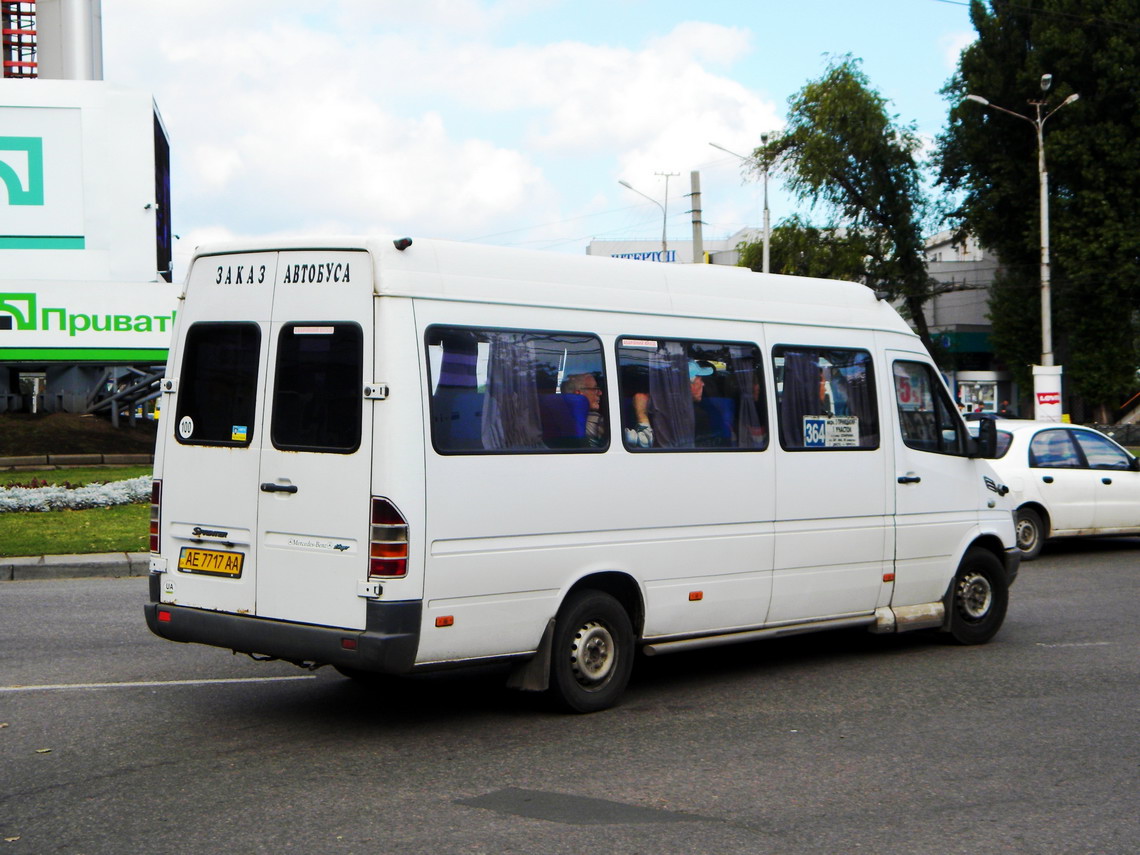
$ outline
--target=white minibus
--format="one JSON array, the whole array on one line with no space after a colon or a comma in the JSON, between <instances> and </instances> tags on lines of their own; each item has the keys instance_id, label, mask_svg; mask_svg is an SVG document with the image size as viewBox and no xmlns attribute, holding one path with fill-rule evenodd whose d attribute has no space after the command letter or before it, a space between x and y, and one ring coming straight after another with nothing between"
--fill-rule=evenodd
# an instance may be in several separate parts
<instances>
[{"instance_id":1,"label":"white minibus","mask_svg":"<svg viewBox=\"0 0 1140 855\"><path fill-rule=\"evenodd\" d=\"M817 630L862 626L875 633L931 628L964 645L987 641L1000 629L1019 559L1006 492L984 459L993 454L993 430L972 440L925 347L891 306L860 284L752 273L746 269L579 257L407 238L321 239L199 249L184 284L166 376L151 509L148 626L158 635L365 678L481 663L505 663L512 687L548 693L562 707L586 713L614 705L626 686L635 657Z\"/></svg>"}]
</instances>

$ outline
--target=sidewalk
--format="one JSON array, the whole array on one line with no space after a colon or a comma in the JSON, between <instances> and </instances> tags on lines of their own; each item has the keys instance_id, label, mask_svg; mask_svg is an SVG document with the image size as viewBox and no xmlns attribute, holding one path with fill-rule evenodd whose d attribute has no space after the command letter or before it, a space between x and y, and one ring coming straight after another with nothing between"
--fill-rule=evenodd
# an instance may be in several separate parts
<instances>
[{"instance_id":1,"label":"sidewalk","mask_svg":"<svg viewBox=\"0 0 1140 855\"><path fill-rule=\"evenodd\" d=\"M107 577L147 576L149 571L149 553L98 553L100 554L58 555L0 558L0 582L13 581Z\"/></svg>"},{"instance_id":2,"label":"sidewalk","mask_svg":"<svg viewBox=\"0 0 1140 855\"><path fill-rule=\"evenodd\" d=\"M74 466L153 464L153 455L149 454L48 454L33 456L16 456L0 457L0 470L17 470L63 468Z\"/></svg>"}]
</instances>

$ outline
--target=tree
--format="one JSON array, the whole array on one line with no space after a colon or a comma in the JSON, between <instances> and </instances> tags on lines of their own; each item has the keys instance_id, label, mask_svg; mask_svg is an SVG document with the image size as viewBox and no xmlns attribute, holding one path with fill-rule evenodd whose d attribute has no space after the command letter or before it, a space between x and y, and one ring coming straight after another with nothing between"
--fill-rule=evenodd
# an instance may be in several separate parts
<instances>
[{"instance_id":1,"label":"tree","mask_svg":"<svg viewBox=\"0 0 1140 855\"><path fill-rule=\"evenodd\" d=\"M901 126L887 112L887 101L870 86L856 59L849 56L830 60L825 74L789 99L788 125L783 133L753 152L758 165L774 164L785 172L790 189L799 199L828 207L848 243L858 242L865 257L864 284L902 301L905 310L928 349L931 343L923 308L932 288L923 253L922 225L927 208L915 155L921 145L913 126Z\"/></svg>"},{"instance_id":2,"label":"tree","mask_svg":"<svg viewBox=\"0 0 1140 855\"><path fill-rule=\"evenodd\" d=\"M1136 383L1138 316L1140 309L1140 2L1136 0L972 0L969 13L979 38L962 52L957 72L943 91L951 103L949 128L939 140L940 182L962 198L953 218L960 229L972 232L998 255L1003 267L990 299L994 347L1021 383L1029 383L1029 365L1038 362L1041 348L1037 145L1035 131L1028 123L962 99L970 93L1032 118L1035 109L1027 103L1044 98L1049 111L1075 91L1081 98L1051 117L1045 127L1046 160L1049 178L1053 345L1069 386L1104 421ZM1043 74L1053 74L1054 87L1043 97L1039 83Z\"/></svg>"},{"instance_id":3,"label":"tree","mask_svg":"<svg viewBox=\"0 0 1140 855\"><path fill-rule=\"evenodd\" d=\"M770 247L770 268L772 273L856 281L861 281L868 275L864 243L860 236L851 234L841 229L812 226L798 216L792 216L780 222L772 229ZM748 242L740 246L740 264L758 272L762 269L762 242Z\"/></svg>"}]
</instances>

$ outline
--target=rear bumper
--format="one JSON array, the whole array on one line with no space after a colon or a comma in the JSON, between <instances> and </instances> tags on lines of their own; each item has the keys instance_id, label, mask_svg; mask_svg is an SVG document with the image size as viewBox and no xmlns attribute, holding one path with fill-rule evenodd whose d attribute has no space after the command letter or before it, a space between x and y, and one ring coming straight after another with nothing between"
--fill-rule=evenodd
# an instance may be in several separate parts
<instances>
[{"instance_id":1,"label":"rear bumper","mask_svg":"<svg viewBox=\"0 0 1140 855\"><path fill-rule=\"evenodd\" d=\"M365 630L331 628L159 603L159 573L150 577L150 602L144 606L147 624L154 634L172 641L207 644L240 652L281 659L299 664L332 665L364 671L395 674L406 673L412 669L418 648L422 601L382 602L368 600ZM355 643L355 649L345 649L346 639L350 647ZM158 619L160 609L165 619Z\"/></svg>"},{"instance_id":2,"label":"rear bumper","mask_svg":"<svg viewBox=\"0 0 1140 855\"><path fill-rule=\"evenodd\" d=\"M1015 547L1005 550L1004 561L1007 578L1007 584L1011 587L1017 576L1022 558L1022 553L1019 548Z\"/></svg>"}]
</instances>

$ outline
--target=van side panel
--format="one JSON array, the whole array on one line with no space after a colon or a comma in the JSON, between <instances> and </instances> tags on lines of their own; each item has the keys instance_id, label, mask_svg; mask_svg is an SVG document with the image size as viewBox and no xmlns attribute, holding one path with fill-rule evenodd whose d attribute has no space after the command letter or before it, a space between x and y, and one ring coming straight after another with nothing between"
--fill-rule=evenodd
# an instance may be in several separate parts
<instances>
[{"instance_id":1,"label":"van side panel","mask_svg":"<svg viewBox=\"0 0 1140 855\"><path fill-rule=\"evenodd\" d=\"M630 452L621 446L618 402L610 400L612 419L609 449L600 453L547 453L441 454L432 447L430 430L425 430L427 497L425 612L420 652L421 663L533 650L568 588L579 578L601 571L628 574L641 589L646 611L645 637L760 626L767 615L771 570L773 495L773 451ZM586 330L599 335L606 355L606 398L619 395L614 347L616 335L693 335L693 325L682 320L417 300L416 314L421 340L431 323L545 330ZM709 321L700 325L704 338L757 343L758 326ZM448 618L446 627L436 627L436 618ZM423 419L431 423L425 396Z\"/></svg>"},{"instance_id":2,"label":"van side panel","mask_svg":"<svg viewBox=\"0 0 1140 855\"><path fill-rule=\"evenodd\" d=\"M421 371L422 337L418 336L413 300L399 297L378 297L373 300L376 335L376 360L369 381L387 388L387 398L370 402L372 417L369 436L373 450L370 495L389 499L408 522L410 545L407 576L382 581L382 594L375 602L421 601L424 587L426 494L423 400L424 379ZM355 495L351 502L368 501L368 495ZM445 483L437 489L448 489Z\"/></svg>"}]
</instances>

